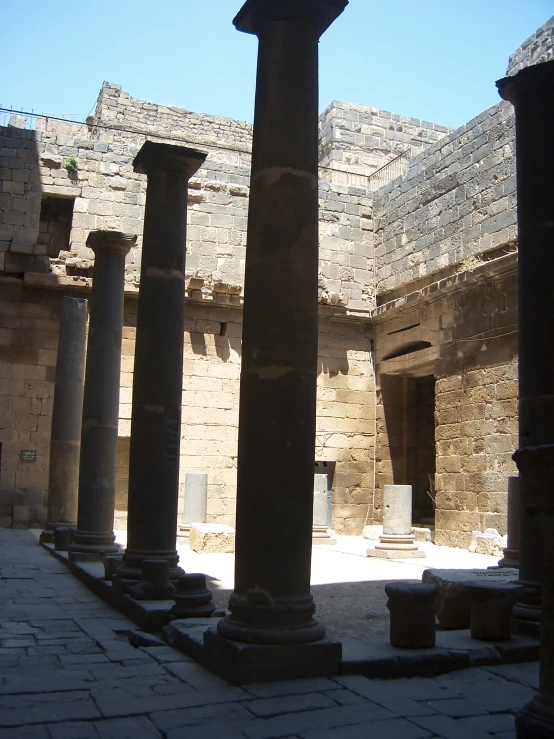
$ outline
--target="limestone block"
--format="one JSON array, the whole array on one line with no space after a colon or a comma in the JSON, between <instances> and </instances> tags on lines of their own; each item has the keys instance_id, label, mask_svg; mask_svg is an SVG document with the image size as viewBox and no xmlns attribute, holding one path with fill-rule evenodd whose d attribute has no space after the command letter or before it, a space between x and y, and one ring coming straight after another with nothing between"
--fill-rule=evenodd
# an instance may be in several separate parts
<instances>
[{"instance_id":1,"label":"limestone block","mask_svg":"<svg viewBox=\"0 0 554 739\"><path fill-rule=\"evenodd\" d=\"M190 544L191 550L197 553L234 553L235 547L235 531L232 527L222 524L211 524L193 523L190 530Z\"/></svg>"},{"instance_id":2,"label":"limestone block","mask_svg":"<svg viewBox=\"0 0 554 739\"><path fill-rule=\"evenodd\" d=\"M442 628L446 630L461 629L466 629L470 627L470 614L471 610L470 585L477 582L495 583L507 583L518 580L520 570L509 568L485 570L474 569L466 570L442 569L428 569L423 572L422 582L438 585L439 589L439 594L436 607L436 613Z\"/></svg>"}]
</instances>

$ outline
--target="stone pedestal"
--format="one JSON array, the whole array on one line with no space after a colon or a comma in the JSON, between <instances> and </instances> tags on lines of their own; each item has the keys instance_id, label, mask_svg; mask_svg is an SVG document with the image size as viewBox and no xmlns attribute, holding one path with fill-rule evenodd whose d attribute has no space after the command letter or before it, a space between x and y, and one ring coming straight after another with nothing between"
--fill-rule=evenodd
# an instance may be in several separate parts
<instances>
[{"instance_id":1,"label":"stone pedestal","mask_svg":"<svg viewBox=\"0 0 554 739\"><path fill-rule=\"evenodd\" d=\"M121 352L124 294L125 257L137 239L136 235L105 231L91 231L86 245L94 251L95 257L86 363L80 460L77 529L69 551L73 553L101 554L118 550L113 531L116 478Z\"/></svg>"},{"instance_id":2,"label":"stone pedestal","mask_svg":"<svg viewBox=\"0 0 554 739\"><path fill-rule=\"evenodd\" d=\"M184 511L183 522L179 526L179 531L181 535L188 536L192 523L205 523L207 512L207 496L208 474L192 473L185 473Z\"/></svg>"},{"instance_id":3,"label":"stone pedestal","mask_svg":"<svg viewBox=\"0 0 554 739\"><path fill-rule=\"evenodd\" d=\"M508 517L507 546L503 551L504 556L498 563L500 567L519 568L519 533L520 511L519 477L513 476L508 477Z\"/></svg>"},{"instance_id":4,"label":"stone pedestal","mask_svg":"<svg viewBox=\"0 0 554 739\"><path fill-rule=\"evenodd\" d=\"M497 83L501 96L513 103L515 109L518 236L519 247L518 262L519 286L518 302L519 328L519 449L514 456L520 473L521 518L520 523L520 581L525 589L524 605L531 617L541 604L540 591L542 581L541 657L540 687L537 697L519 712L516 720L517 736L532 739L554 735L554 534L553 526L554 474L554 423L554 292L551 287L554 270L554 139L552 135L552 122L554 118L554 60L527 68Z\"/></svg>"},{"instance_id":5,"label":"stone pedestal","mask_svg":"<svg viewBox=\"0 0 554 739\"><path fill-rule=\"evenodd\" d=\"M390 642L393 647L414 649L434 647L435 643L435 604L439 591L438 587L432 584L395 582L385 585L385 591L388 597L387 606L390 612Z\"/></svg>"},{"instance_id":6,"label":"stone pedestal","mask_svg":"<svg viewBox=\"0 0 554 739\"><path fill-rule=\"evenodd\" d=\"M318 161L317 140L318 118L318 39L346 6L346 0L306 0L302 2L248 0L233 22L240 31L257 34L259 41L246 264L239 424L235 578L235 588L229 603L230 615L218 623L218 634L211 634L204 643L211 652L210 664L224 675L242 660L257 660L273 674L288 663L289 674L304 675L301 665L320 674L337 667L337 644L321 642L326 630L315 618L310 582L314 470L318 324ZM244 643L259 645L249 652ZM310 667L310 654L318 655Z\"/></svg>"},{"instance_id":7,"label":"stone pedestal","mask_svg":"<svg viewBox=\"0 0 554 739\"><path fill-rule=\"evenodd\" d=\"M77 502L84 380L86 343L87 301L65 296L62 302L56 369L51 431L48 496L48 518L45 530L41 534L40 541L53 543L53 529L59 526L68 526L75 527L77 522Z\"/></svg>"},{"instance_id":8,"label":"stone pedestal","mask_svg":"<svg viewBox=\"0 0 554 739\"><path fill-rule=\"evenodd\" d=\"M375 544L375 549L367 549L367 556L387 558L425 557L425 553L419 549L412 531L412 487L408 485L384 485L383 512L383 533L379 537L379 542Z\"/></svg>"},{"instance_id":9,"label":"stone pedestal","mask_svg":"<svg viewBox=\"0 0 554 739\"><path fill-rule=\"evenodd\" d=\"M516 583L484 582L475 582L467 584L470 600L470 626L472 638L487 641L505 641L511 639L511 623L512 609L521 593L522 587Z\"/></svg>"},{"instance_id":10,"label":"stone pedestal","mask_svg":"<svg viewBox=\"0 0 554 739\"><path fill-rule=\"evenodd\" d=\"M329 497L332 492L328 490L329 480L327 474L314 474L314 481L313 519L312 532L312 545L332 545L336 544L336 539L331 538L330 531L330 502Z\"/></svg>"},{"instance_id":11,"label":"stone pedestal","mask_svg":"<svg viewBox=\"0 0 554 739\"><path fill-rule=\"evenodd\" d=\"M137 320L133 385L128 497L128 536L124 562L117 572L120 578L135 580L141 579L144 560L162 558L168 561L172 581L185 573L177 566L176 540L178 505L184 329L185 267L188 181L205 160L206 155L193 149L147 141L134 159L134 171L148 175Z\"/></svg>"}]
</instances>

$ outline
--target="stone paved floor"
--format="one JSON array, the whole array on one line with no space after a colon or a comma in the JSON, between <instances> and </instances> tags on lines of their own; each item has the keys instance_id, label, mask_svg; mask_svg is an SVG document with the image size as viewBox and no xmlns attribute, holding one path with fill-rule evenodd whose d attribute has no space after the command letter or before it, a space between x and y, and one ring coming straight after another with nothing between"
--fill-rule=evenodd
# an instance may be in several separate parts
<instances>
[{"instance_id":1,"label":"stone paved floor","mask_svg":"<svg viewBox=\"0 0 554 739\"><path fill-rule=\"evenodd\" d=\"M134 625L104 604L75 579L64 566L39 547L31 531L0 530L0 739L182 739L270 739L274 737L312 739L359 739L421 739L433 737L452 739L495 737L502 739L514 738L513 713L534 695L538 679L537 663L467 670L431 679L379 681L356 676L234 687L166 646L133 648L125 635Z\"/></svg>"}]
</instances>

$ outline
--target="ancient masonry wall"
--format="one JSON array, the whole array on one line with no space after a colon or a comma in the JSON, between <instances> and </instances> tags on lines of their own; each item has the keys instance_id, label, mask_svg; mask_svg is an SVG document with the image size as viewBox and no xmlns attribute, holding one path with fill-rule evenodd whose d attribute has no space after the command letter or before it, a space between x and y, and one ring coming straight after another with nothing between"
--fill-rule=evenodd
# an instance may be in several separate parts
<instances>
[{"instance_id":1,"label":"ancient masonry wall","mask_svg":"<svg viewBox=\"0 0 554 739\"><path fill-rule=\"evenodd\" d=\"M435 501L435 543L466 548L470 545L472 531L492 527L506 534L507 477L517 473L511 456L518 443L517 412L517 283L515 256L499 258L497 264L489 263L445 281L442 296L436 283L424 289L418 299L407 303L400 298L396 306L376 317L376 355L378 372L377 445L377 482L374 513L376 522L382 519L382 490L384 484L413 482L405 479L410 429L404 428L410 417L402 393L402 378L435 377L435 424L436 468L431 492Z\"/></svg>"},{"instance_id":2,"label":"ancient masonry wall","mask_svg":"<svg viewBox=\"0 0 554 739\"><path fill-rule=\"evenodd\" d=\"M514 141L514 122L512 106L505 102L500 102L457 130L451 133L410 161L407 175L391 182L376 194L374 203L375 245L377 292L382 293L465 260L478 264L483 253L504 245L510 249L516 238L516 195Z\"/></svg>"},{"instance_id":3,"label":"ancient masonry wall","mask_svg":"<svg viewBox=\"0 0 554 739\"><path fill-rule=\"evenodd\" d=\"M125 527L137 283L140 275L140 242L145 196L145 178L132 172L132 160L148 134L152 138L191 144L208 150L208 160L190 186L187 250L187 324L185 346L181 471L209 472L209 519L232 523L234 516L242 289L246 239L250 126L135 101L115 85L103 85L95 118L86 126L39 118L36 132L7 126L0 130L0 162L2 169L1 287L19 295L0 300L0 356L2 363L0 441L4 443L0 486L5 526L12 520L18 525L41 524L45 516L49 430L57 340L59 302L64 292L89 294L94 255L85 246L89 230L100 228L122 230L139 234L138 245L128 257L121 382L116 525ZM335 524L342 532L360 528L369 494L367 471L361 460L371 455L366 404L373 383L368 363L369 340L365 327L374 298L372 208L366 189L324 182L320 183L321 251L319 298L322 308L318 420L318 458L333 466L336 493ZM39 226L43 196L72 202L73 211L67 249L49 257L40 236L56 225ZM38 389L20 383L40 374L41 409L27 398ZM22 462L18 453L27 448L37 450L37 462ZM37 350L21 361L23 341ZM74 156L77 169L72 174L65 165ZM195 141L200 131L207 145Z\"/></svg>"},{"instance_id":4,"label":"ancient masonry wall","mask_svg":"<svg viewBox=\"0 0 554 739\"><path fill-rule=\"evenodd\" d=\"M399 154L407 153L408 157L413 157L445 136L451 129L441 125L369 107L337 101L333 101L320 116L320 164L331 169L346 170L350 173L368 177Z\"/></svg>"},{"instance_id":5,"label":"ancient masonry wall","mask_svg":"<svg viewBox=\"0 0 554 739\"><path fill-rule=\"evenodd\" d=\"M554 57L554 17L552 17L523 43L510 57L506 74L510 76L517 74L522 68L552 60Z\"/></svg>"}]
</instances>

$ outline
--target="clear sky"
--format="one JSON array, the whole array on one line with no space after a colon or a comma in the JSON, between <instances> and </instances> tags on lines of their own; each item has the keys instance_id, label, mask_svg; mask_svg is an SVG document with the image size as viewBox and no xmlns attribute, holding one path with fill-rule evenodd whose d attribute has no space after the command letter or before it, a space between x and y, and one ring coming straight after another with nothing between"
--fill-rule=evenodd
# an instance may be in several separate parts
<instances>
[{"instance_id":1,"label":"clear sky","mask_svg":"<svg viewBox=\"0 0 554 739\"><path fill-rule=\"evenodd\" d=\"M135 98L252 121L257 38L236 32L231 21L241 4L240 0L71 0L0 0L3 25L2 56L4 64L0 88L0 106L54 114L88 114L93 108L103 80L118 83ZM323 36L320 47L320 106L322 110L334 99L371 106L457 127L498 101L494 80L504 76L509 55L554 13L554 0L351 0L344 13Z\"/></svg>"}]
</instances>

